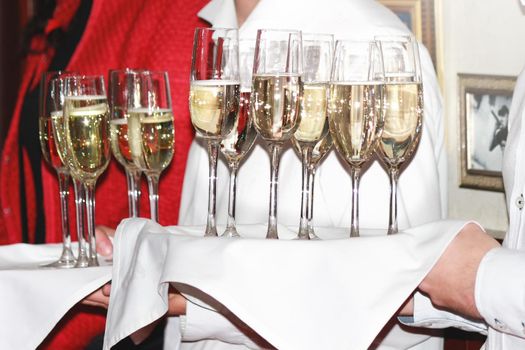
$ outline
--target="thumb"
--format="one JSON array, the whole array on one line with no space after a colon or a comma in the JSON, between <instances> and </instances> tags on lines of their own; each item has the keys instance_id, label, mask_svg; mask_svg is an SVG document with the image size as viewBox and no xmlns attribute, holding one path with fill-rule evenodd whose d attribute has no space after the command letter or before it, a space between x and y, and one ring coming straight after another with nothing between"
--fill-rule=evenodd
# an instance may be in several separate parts
<instances>
[{"instance_id":1,"label":"thumb","mask_svg":"<svg viewBox=\"0 0 525 350\"><path fill-rule=\"evenodd\" d=\"M105 257L111 257L113 252L113 246L111 238L113 238L109 235L112 235L114 231L108 228L101 226L97 226L95 230L96 240L96 249L98 253Z\"/></svg>"}]
</instances>

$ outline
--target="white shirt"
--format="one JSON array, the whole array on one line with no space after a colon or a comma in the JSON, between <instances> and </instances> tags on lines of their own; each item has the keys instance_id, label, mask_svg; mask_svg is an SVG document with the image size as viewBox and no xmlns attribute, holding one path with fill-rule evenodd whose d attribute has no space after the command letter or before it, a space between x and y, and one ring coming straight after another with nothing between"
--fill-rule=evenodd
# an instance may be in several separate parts
<instances>
[{"instance_id":1,"label":"white shirt","mask_svg":"<svg viewBox=\"0 0 525 350\"><path fill-rule=\"evenodd\" d=\"M525 129L522 122L525 117L525 69L518 79L514 92L509 118L509 132L504 155L503 166L503 173L509 216L509 229L503 244L506 249L499 249L489 252L482 262L479 269L476 286L476 303L481 314L490 326L486 346L486 350L503 349L520 349L525 348L525 339L507 334L511 333L525 338L525 252L525 215L524 204L525 182Z\"/></svg>"},{"instance_id":2,"label":"white shirt","mask_svg":"<svg viewBox=\"0 0 525 350\"><path fill-rule=\"evenodd\" d=\"M337 38L354 39L371 39L376 35L406 34L408 30L395 15L374 0L261 0L240 29L240 37L255 37L257 28L295 28L308 32L331 33ZM421 51L423 74L424 104L423 131L419 147L410 165L400 176L398 198L398 220L400 229L419 225L444 218L446 211L446 160L443 131L442 103L436 76L428 53L424 47ZM322 163L317 171L314 208L314 222L316 226L349 227L351 210L351 179L342 161L333 150ZM270 169L269 153L261 144L257 144L239 169L236 219L238 223L267 223ZM186 169L179 220L180 225L205 224L208 196L208 159L205 144L196 139L191 146ZM389 194L390 188L388 176L376 160L362 176L360 187L360 226L368 228L386 228L388 223ZM278 196L278 222L287 226L298 225L300 216L301 162L289 146L283 152L280 164ZM237 27L234 0L213 0L198 14L216 27ZM226 222L228 197L228 171L224 162L219 162L217 186L217 223ZM407 348L424 340L426 336L415 335L411 340L399 343L396 339L380 349ZM198 322L191 314L199 313L190 302L184 338L195 339L191 335L192 323ZM439 349L440 340L432 340L434 346L429 343L411 349ZM393 333L403 332L397 327ZM386 338L397 338L393 335Z\"/></svg>"}]
</instances>

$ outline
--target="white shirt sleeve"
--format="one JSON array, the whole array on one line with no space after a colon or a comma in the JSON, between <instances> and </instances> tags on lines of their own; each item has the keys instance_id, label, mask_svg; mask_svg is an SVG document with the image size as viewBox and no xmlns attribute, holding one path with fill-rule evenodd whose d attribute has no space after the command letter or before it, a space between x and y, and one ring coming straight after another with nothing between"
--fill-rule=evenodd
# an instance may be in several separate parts
<instances>
[{"instance_id":1,"label":"white shirt sleeve","mask_svg":"<svg viewBox=\"0 0 525 350\"><path fill-rule=\"evenodd\" d=\"M501 248L496 248L488 252L482 260L478 270L475 289L475 295L476 305L480 313L489 325L498 331L525 338L525 252L523 251Z\"/></svg>"},{"instance_id":2,"label":"white shirt sleeve","mask_svg":"<svg viewBox=\"0 0 525 350\"><path fill-rule=\"evenodd\" d=\"M187 300L186 311L186 316L180 316L180 324L182 336L182 341L195 341L205 339L210 339L219 340L231 344L237 344L244 345L252 349L257 349L258 347L253 341L238 328L227 318L211 306L196 298L186 296Z\"/></svg>"},{"instance_id":3,"label":"white shirt sleeve","mask_svg":"<svg viewBox=\"0 0 525 350\"><path fill-rule=\"evenodd\" d=\"M414 295L414 309L413 316L405 316L399 317L400 322L406 325L417 327L442 329L443 328L454 327L465 331L476 332L484 334L487 334L487 326L485 323L467 319L453 313L438 309L434 306L429 298L417 291Z\"/></svg>"},{"instance_id":4,"label":"white shirt sleeve","mask_svg":"<svg viewBox=\"0 0 525 350\"><path fill-rule=\"evenodd\" d=\"M495 248L488 252L481 261L477 274L475 289L476 306L486 323L497 331L513 335L518 337L525 338L525 252L517 250L502 248ZM483 334L487 334L487 327L485 323L473 321L443 310L435 309L429 298L418 292L414 295L414 317L399 317L400 321L406 325L429 328L440 328L453 327L468 331L475 331Z\"/></svg>"}]
</instances>

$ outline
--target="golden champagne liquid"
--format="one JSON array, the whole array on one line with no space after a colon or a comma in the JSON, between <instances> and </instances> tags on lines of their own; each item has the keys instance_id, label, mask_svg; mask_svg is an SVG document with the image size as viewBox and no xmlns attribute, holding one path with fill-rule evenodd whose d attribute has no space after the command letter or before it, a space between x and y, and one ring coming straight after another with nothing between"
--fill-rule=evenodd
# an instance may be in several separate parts
<instances>
[{"instance_id":1,"label":"golden champagne liquid","mask_svg":"<svg viewBox=\"0 0 525 350\"><path fill-rule=\"evenodd\" d=\"M151 111L147 109L136 109L132 110L128 110L128 137L131 156L136 166L147 174L158 174L168 166L173 158L175 137L174 130L173 112L169 109L160 109Z\"/></svg>"},{"instance_id":2,"label":"golden champagne liquid","mask_svg":"<svg viewBox=\"0 0 525 350\"><path fill-rule=\"evenodd\" d=\"M382 130L381 102L382 88L382 84L345 83L335 83L330 85L329 109L329 120L330 132L337 150L344 157L347 162L353 166L359 166L363 163L368 160L375 150L377 142Z\"/></svg>"},{"instance_id":3,"label":"golden champagne liquid","mask_svg":"<svg viewBox=\"0 0 525 350\"><path fill-rule=\"evenodd\" d=\"M109 115L109 110L105 96L70 96L66 98L64 105L64 129L65 151L67 163L72 172L82 181L95 181L106 168L109 164L110 156Z\"/></svg>"},{"instance_id":4,"label":"golden champagne liquid","mask_svg":"<svg viewBox=\"0 0 525 350\"><path fill-rule=\"evenodd\" d=\"M236 81L210 80L192 81L190 88L190 95L189 100L191 120L198 136L209 139L221 139L227 136L233 129L239 108L240 90L240 84Z\"/></svg>"},{"instance_id":5,"label":"golden champagne liquid","mask_svg":"<svg viewBox=\"0 0 525 350\"><path fill-rule=\"evenodd\" d=\"M252 147L257 135L250 114L250 91L240 92L240 103L238 115L234 126L230 134L221 141L221 151L227 160L228 163L232 163L239 162Z\"/></svg>"},{"instance_id":6,"label":"golden champagne liquid","mask_svg":"<svg viewBox=\"0 0 525 350\"><path fill-rule=\"evenodd\" d=\"M56 143L57 148L57 152L63 164L69 167L67 159L67 147L65 133L65 127L63 113L62 111L58 111L51 114L51 118L53 133Z\"/></svg>"},{"instance_id":7,"label":"golden champagne liquid","mask_svg":"<svg viewBox=\"0 0 525 350\"><path fill-rule=\"evenodd\" d=\"M423 92L421 83L385 83L384 100L384 128L378 148L378 152L383 160L388 164L393 165L398 165L405 161L417 147L421 133L423 109Z\"/></svg>"},{"instance_id":8,"label":"golden champagne liquid","mask_svg":"<svg viewBox=\"0 0 525 350\"><path fill-rule=\"evenodd\" d=\"M58 119L61 124L63 116L62 111L53 112L49 117L39 117L39 137L42 153L45 160L50 165L57 170L64 170L67 168L62 161L60 157L59 152L57 148L57 142L55 139L55 134L53 131L53 118Z\"/></svg>"},{"instance_id":9,"label":"golden champagne liquid","mask_svg":"<svg viewBox=\"0 0 525 350\"><path fill-rule=\"evenodd\" d=\"M81 176L77 173L75 169L72 169L69 165L67 149L67 145L65 131L65 120L63 116L63 111L55 111L57 112L52 112L51 117L52 127L53 131L53 135L55 139L56 149L60 159L62 163L68 170L71 176L77 180L81 180Z\"/></svg>"},{"instance_id":10,"label":"golden champagne liquid","mask_svg":"<svg viewBox=\"0 0 525 350\"><path fill-rule=\"evenodd\" d=\"M268 75L254 75L252 89L252 111L256 129L260 136L269 141L282 141L290 139L298 127L300 122L300 103L303 92L303 85L300 75L294 74L276 76Z\"/></svg>"},{"instance_id":11,"label":"golden champagne liquid","mask_svg":"<svg viewBox=\"0 0 525 350\"><path fill-rule=\"evenodd\" d=\"M300 109L301 121L297 130L294 135L294 139L300 142L314 142L318 141L328 133L327 103L328 95L328 83L304 83L304 91Z\"/></svg>"},{"instance_id":12,"label":"golden champagne liquid","mask_svg":"<svg viewBox=\"0 0 525 350\"><path fill-rule=\"evenodd\" d=\"M114 119L110 120L110 128L111 146L112 152L117 161L126 168L133 171L138 169L136 165L133 161L131 150L129 143L128 128L128 119L125 115L124 118Z\"/></svg>"}]
</instances>

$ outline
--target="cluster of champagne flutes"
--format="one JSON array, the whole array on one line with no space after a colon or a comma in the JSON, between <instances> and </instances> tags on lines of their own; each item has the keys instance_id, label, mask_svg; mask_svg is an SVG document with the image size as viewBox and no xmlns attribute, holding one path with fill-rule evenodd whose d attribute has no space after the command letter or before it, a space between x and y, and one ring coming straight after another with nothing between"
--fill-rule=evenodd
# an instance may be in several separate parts
<instances>
[{"instance_id":1,"label":"cluster of champagne flutes","mask_svg":"<svg viewBox=\"0 0 525 350\"><path fill-rule=\"evenodd\" d=\"M59 187L61 199L63 239L63 252L61 258L49 266L58 267L75 267L98 266L98 261L95 249L94 225L95 221L95 185L98 178L108 166L110 158L109 137L109 110L102 76L84 76L69 72L48 72L42 77L39 124L41 146L45 158L57 171L59 178ZM71 241L68 224L67 198L68 194L68 175L72 176L75 192L75 196L79 250L76 260L70 248ZM86 219L87 232L84 225Z\"/></svg>"},{"instance_id":2,"label":"cluster of champagne flutes","mask_svg":"<svg viewBox=\"0 0 525 350\"><path fill-rule=\"evenodd\" d=\"M350 236L359 236L358 192L361 167L377 153L387 169L391 180L391 192L389 234L397 233L397 182L400 166L407 162L417 147L421 133L423 104L421 72L417 42L409 36L380 37L364 42L337 40L334 51L332 35L308 34L293 30L258 30L255 42L239 40L237 29L197 28L195 32L191 74L190 106L191 118L198 136L207 140L210 164L208 214L205 236L217 236L215 217L216 170L219 148L226 158L230 169L230 195L227 226L224 236L239 236L235 227L235 200L236 176L239 163L252 146L257 134L267 143L271 159L270 201L267 238L278 238L277 225L277 192L280 152L284 143L291 140L294 148L302 160L303 168L301 216L297 239L316 238L312 223L314 175L316 167L334 143L336 150L350 166L352 181L352 220Z\"/></svg>"},{"instance_id":3,"label":"cluster of champagne flutes","mask_svg":"<svg viewBox=\"0 0 525 350\"><path fill-rule=\"evenodd\" d=\"M173 155L174 137L173 118L167 73L142 70L110 70L110 99L109 104L103 76L86 76L71 72L46 72L41 80L39 123L40 142L44 158L57 172L59 179L63 240L63 250L60 258L46 267L77 267L98 266L95 236L95 183L109 165L111 148L117 160L125 167L128 181L130 216L139 216L140 174L145 173L149 183L151 218L158 221L158 181L160 173L170 162ZM71 249L71 239L67 206L69 189L69 175L73 179L75 198L79 250L76 259Z\"/></svg>"},{"instance_id":4,"label":"cluster of champagne flutes","mask_svg":"<svg viewBox=\"0 0 525 350\"><path fill-rule=\"evenodd\" d=\"M109 75L111 120L110 121L111 148L116 159L125 168L128 187L129 217L139 217L140 177L143 172L147 178L151 219L159 222L159 194L158 187L160 174L170 163L173 157L174 149L175 134L170 92L167 72L158 71L125 69L123 70L110 70Z\"/></svg>"}]
</instances>

